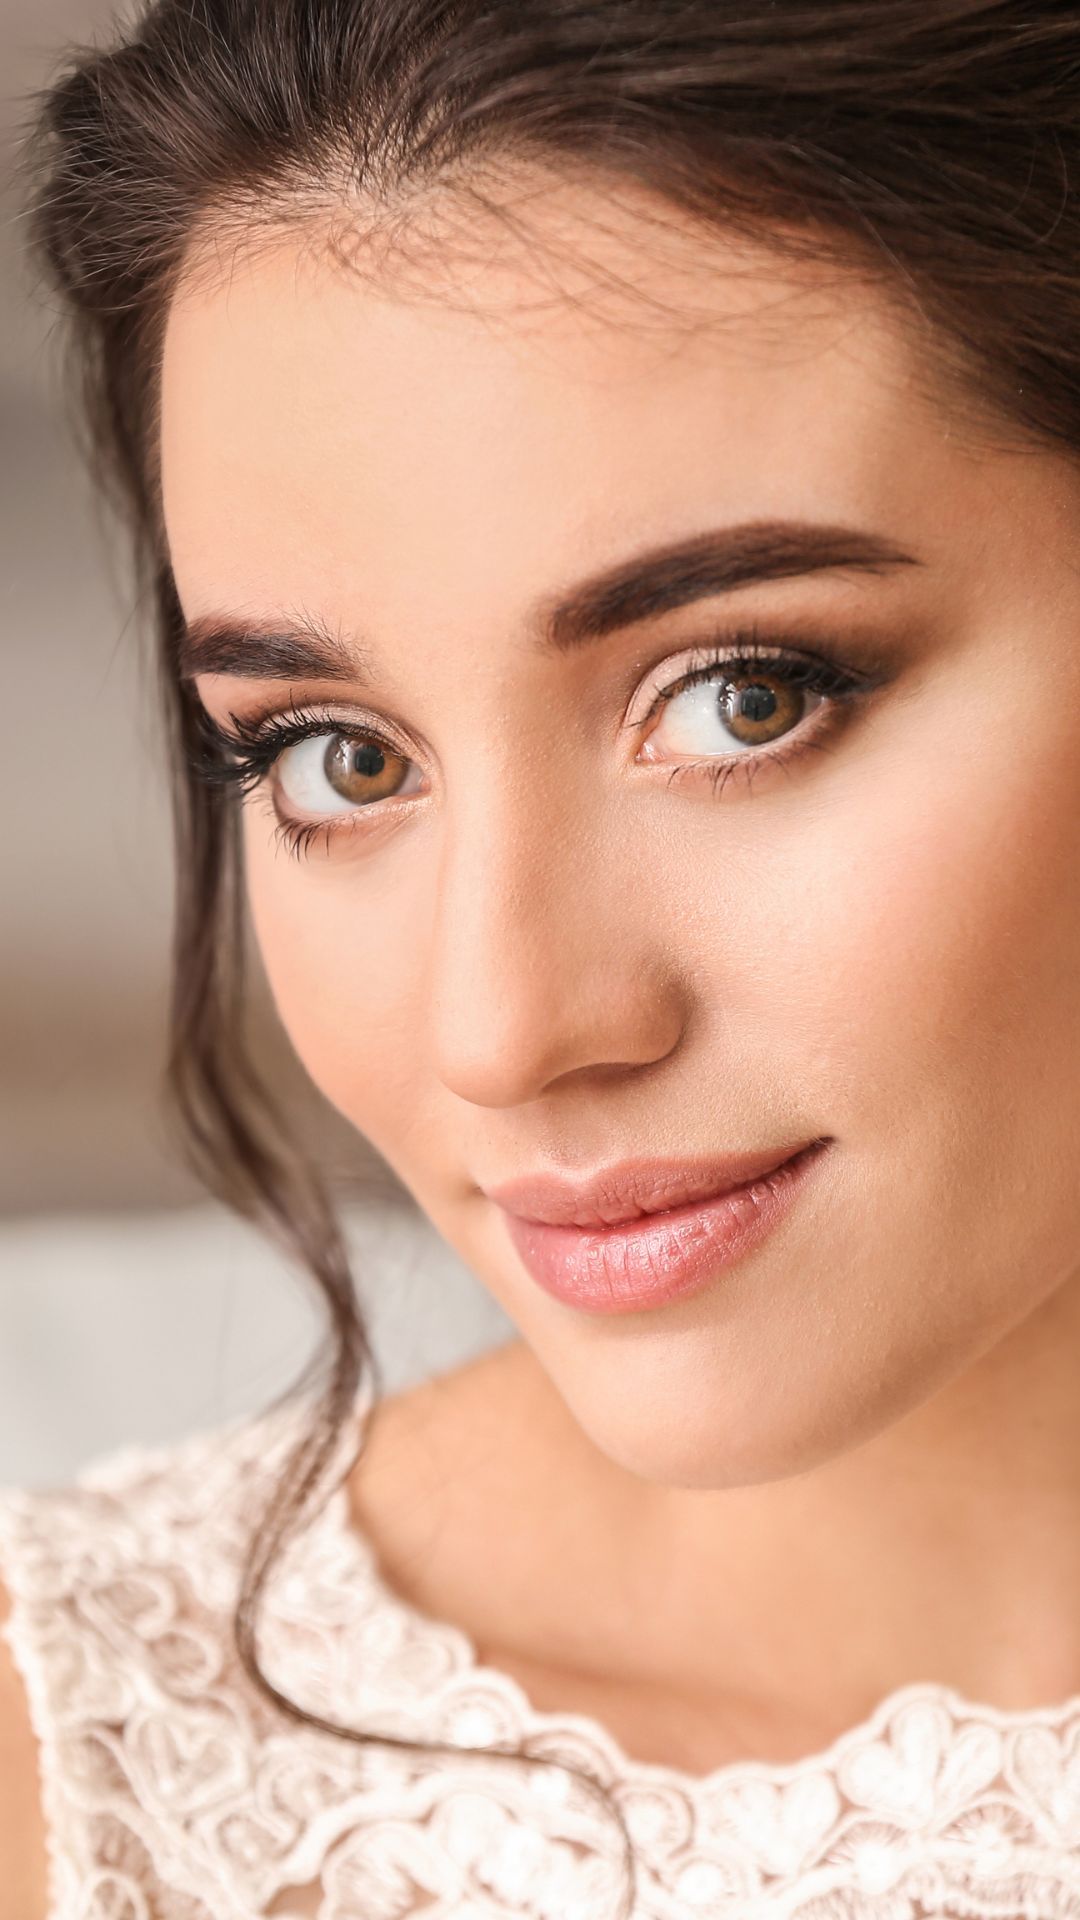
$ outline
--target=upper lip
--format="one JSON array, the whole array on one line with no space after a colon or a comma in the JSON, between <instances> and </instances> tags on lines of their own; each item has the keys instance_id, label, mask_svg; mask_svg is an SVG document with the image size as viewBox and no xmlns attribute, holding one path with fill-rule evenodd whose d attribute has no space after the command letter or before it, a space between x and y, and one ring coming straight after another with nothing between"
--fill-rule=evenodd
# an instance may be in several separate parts
<instances>
[{"instance_id":1,"label":"upper lip","mask_svg":"<svg viewBox=\"0 0 1080 1920\"><path fill-rule=\"evenodd\" d=\"M631 1159L605 1167L583 1180L549 1172L527 1176L485 1189L486 1195L512 1214L540 1223L585 1227L608 1226L713 1197L761 1178L817 1142L804 1141L792 1145L733 1153L721 1157L681 1159Z\"/></svg>"}]
</instances>

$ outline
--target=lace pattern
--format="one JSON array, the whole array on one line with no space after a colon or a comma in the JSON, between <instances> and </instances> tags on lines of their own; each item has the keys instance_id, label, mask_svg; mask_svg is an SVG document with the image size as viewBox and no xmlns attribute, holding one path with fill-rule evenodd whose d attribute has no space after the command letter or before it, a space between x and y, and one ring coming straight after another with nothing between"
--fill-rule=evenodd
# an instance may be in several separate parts
<instances>
[{"instance_id":1,"label":"lace pattern","mask_svg":"<svg viewBox=\"0 0 1080 1920\"><path fill-rule=\"evenodd\" d=\"M421 1614L384 1586L370 1544L354 1529L344 1487L292 1543L270 1579L258 1639L267 1676L302 1707L359 1729L480 1750L444 1756L354 1743L295 1722L253 1686L232 1649L231 1612L254 1514L306 1414L302 1401L155 1450L130 1448L97 1460L63 1490L0 1489L0 1569L13 1597L5 1632L24 1680L40 1748L51 1877L50 1920L255 1920L617 1920L627 1891L619 1829L581 1779L544 1759L574 1765L615 1795L634 1841L637 1884L632 1920L973 1920L1080 1920L1080 1695L1055 1709L1003 1714L930 1682L900 1689L824 1752L790 1764L730 1763L701 1779L630 1759L601 1724L582 1715L537 1711L511 1676L482 1665L464 1632ZM526 1763L498 1752L522 1748Z\"/></svg>"}]
</instances>

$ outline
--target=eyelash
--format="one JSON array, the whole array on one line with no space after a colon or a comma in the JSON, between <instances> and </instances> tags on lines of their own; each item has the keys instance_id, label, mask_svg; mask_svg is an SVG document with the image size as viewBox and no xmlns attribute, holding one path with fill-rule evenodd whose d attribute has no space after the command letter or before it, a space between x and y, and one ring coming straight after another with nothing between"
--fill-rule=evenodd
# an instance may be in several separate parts
<instances>
[{"instance_id":1,"label":"eyelash","mask_svg":"<svg viewBox=\"0 0 1080 1920\"><path fill-rule=\"evenodd\" d=\"M259 787L286 749L307 738L337 732L348 738L363 738L397 754L397 745L373 727L355 723L335 725L332 714L297 708L289 719L276 714L247 720L231 713L232 733L218 726L200 704L196 717L201 742L191 760L192 772L204 782L248 793ZM722 648L707 649L699 664L656 693L646 715L626 725L642 731L666 703L692 686L716 677L722 671L732 678L765 665L788 685L827 696L834 704L833 720L838 709L871 689L883 676L850 668L827 657L789 653L778 645L763 644L755 627ZM751 783L755 770L765 762L788 764L805 752L825 749L828 740L801 738L797 729L788 745L746 752L731 759L717 758L675 765L667 783L705 771L715 792L740 768ZM320 834L328 847L336 822L301 822L278 815L278 836L298 859L309 852Z\"/></svg>"}]
</instances>

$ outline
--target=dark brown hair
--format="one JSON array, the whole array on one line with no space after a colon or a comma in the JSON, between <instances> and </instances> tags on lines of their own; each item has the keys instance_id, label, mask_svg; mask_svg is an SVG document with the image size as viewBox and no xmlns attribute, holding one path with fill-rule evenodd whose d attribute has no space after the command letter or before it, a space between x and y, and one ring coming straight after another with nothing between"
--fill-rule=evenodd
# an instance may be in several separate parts
<instances>
[{"instance_id":1,"label":"dark brown hair","mask_svg":"<svg viewBox=\"0 0 1080 1920\"><path fill-rule=\"evenodd\" d=\"M165 313L194 235L210 226L242 240L354 206L394 231L430 186L468 192L500 160L646 188L676 216L869 273L903 304L932 363L1006 432L1074 454L1080 446L1080 216L1080 9L1047 0L528 0L144 0L108 48L75 48L37 99L24 152L34 253L66 316L86 457L132 528L138 587L153 605L174 778L178 887L168 1076L194 1163L212 1191L274 1234L317 1282L331 1323L316 1414L254 1539L234 1622L242 1664L283 1710L310 1720L260 1675L255 1643L256 1606L272 1561L321 1488L361 1382L379 1382L330 1197L274 1110L244 1039L244 911L236 796L198 777L198 702L176 672L181 617L162 525L157 457L157 376ZM633 1848L617 1805L608 1801L622 1831L634 1905ZM314 1721L353 1740L387 1739Z\"/></svg>"}]
</instances>

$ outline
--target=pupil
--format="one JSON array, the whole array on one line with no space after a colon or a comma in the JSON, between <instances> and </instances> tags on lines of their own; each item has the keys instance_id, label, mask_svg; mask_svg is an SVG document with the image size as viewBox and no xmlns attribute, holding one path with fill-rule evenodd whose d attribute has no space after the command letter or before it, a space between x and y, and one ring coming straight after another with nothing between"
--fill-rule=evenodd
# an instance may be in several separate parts
<instances>
[{"instance_id":1,"label":"pupil","mask_svg":"<svg viewBox=\"0 0 1080 1920\"><path fill-rule=\"evenodd\" d=\"M743 716L753 721L770 718L776 709L777 703L775 694L768 688L759 684L741 690L737 702L738 712Z\"/></svg>"},{"instance_id":2,"label":"pupil","mask_svg":"<svg viewBox=\"0 0 1080 1920\"><path fill-rule=\"evenodd\" d=\"M372 743L362 743L355 748L353 756L353 770L357 775L375 776L383 770L385 763L384 755L379 747Z\"/></svg>"}]
</instances>

